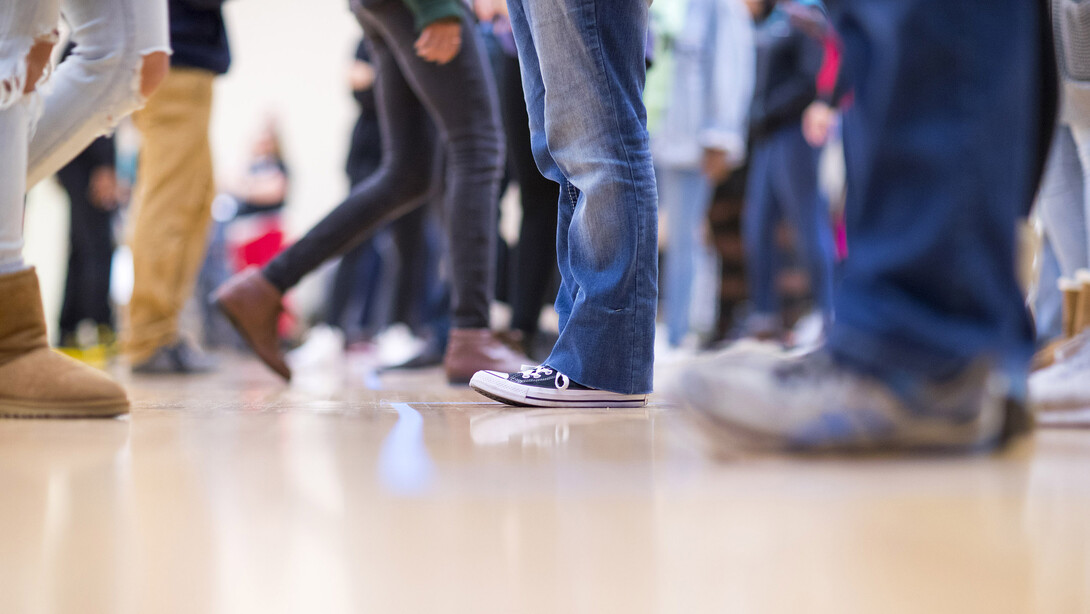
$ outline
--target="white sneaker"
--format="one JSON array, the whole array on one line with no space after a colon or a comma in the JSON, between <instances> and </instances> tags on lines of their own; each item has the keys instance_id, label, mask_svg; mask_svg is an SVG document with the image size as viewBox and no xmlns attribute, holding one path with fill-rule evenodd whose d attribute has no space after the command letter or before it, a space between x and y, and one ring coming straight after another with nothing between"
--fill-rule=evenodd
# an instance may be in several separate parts
<instances>
[{"instance_id":1,"label":"white sneaker","mask_svg":"<svg viewBox=\"0 0 1090 614\"><path fill-rule=\"evenodd\" d=\"M1061 345L1055 352L1056 362L1051 366L1031 374L1029 381L1029 395L1031 405L1035 411L1090 409L1090 328Z\"/></svg>"},{"instance_id":2,"label":"white sneaker","mask_svg":"<svg viewBox=\"0 0 1090 614\"><path fill-rule=\"evenodd\" d=\"M543 365L516 373L506 373L495 371L479 371L471 378L470 387L485 396L509 405L520 406L553 407L614 407L619 408L644 407L647 402L647 394L622 394L595 389L576 383L563 374L547 366Z\"/></svg>"}]
</instances>

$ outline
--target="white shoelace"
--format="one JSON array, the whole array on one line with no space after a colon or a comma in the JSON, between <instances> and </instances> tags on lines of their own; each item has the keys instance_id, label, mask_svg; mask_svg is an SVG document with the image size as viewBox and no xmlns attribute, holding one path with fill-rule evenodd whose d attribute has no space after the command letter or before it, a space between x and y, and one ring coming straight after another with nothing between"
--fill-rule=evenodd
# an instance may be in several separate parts
<instances>
[{"instance_id":1,"label":"white shoelace","mask_svg":"<svg viewBox=\"0 0 1090 614\"><path fill-rule=\"evenodd\" d=\"M523 379L529 379L553 375L554 370L543 365L541 365L531 369L521 371L520 374Z\"/></svg>"},{"instance_id":2,"label":"white shoelace","mask_svg":"<svg viewBox=\"0 0 1090 614\"><path fill-rule=\"evenodd\" d=\"M570 382L568 377L562 374L558 373L555 380L555 385L558 390L566 390L568 387Z\"/></svg>"},{"instance_id":3,"label":"white shoelace","mask_svg":"<svg viewBox=\"0 0 1090 614\"><path fill-rule=\"evenodd\" d=\"M551 376L555 373L556 375L554 382L555 387L559 390L565 390L569 387L570 381L568 377L561 373L556 372L554 370L543 365L531 369L525 370L520 372L520 376L524 379L535 379L543 376L546 377Z\"/></svg>"}]
</instances>

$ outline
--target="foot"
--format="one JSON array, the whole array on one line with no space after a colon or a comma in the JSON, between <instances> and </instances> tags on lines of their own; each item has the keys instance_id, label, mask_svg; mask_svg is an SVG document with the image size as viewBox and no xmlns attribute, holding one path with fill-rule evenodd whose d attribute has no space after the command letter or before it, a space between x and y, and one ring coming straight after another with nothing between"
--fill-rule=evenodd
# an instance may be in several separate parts
<instances>
[{"instance_id":1,"label":"foot","mask_svg":"<svg viewBox=\"0 0 1090 614\"><path fill-rule=\"evenodd\" d=\"M0 416L40 418L77 418L112 417L129 412L129 402L123 389L102 372L49 349L37 277L33 269L0 276L0 349Z\"/></svg>"},{"instance_id":2,"label":"foot","mask_svg":"<svg viewBox=\"0 0 1090 614\"><path fill-rule=\"evenodd\" d=\"M727 360L712 360L694 364L691 369L677 371L666 392L667 397L692 410L712 428L713 434L731 437L744 446L777 448L798 451L858 451L900 449L923 449L953 451L972 451L996 448L1014 435L1029 429L1023 411L1007 401L1006 387L983 365L973 365L949 380L939 382L920 379L908 383L899 394L882 382L837 363L827 353L820 351L798 356L783 356L747 364L734 356Z\"/></svg>"},{"instance_id":3,"label":"foot","mask_svg":"<svg viewBox=\"0 0 1090 614\"><path fill-rule=\"evenodd\" d=\"M1090 409L1090 387L1086 384L1090 375L1090 330L1089 328L1056 348L1054 364L1031 374L1029 381L1029 397L1034 410L1043 411Z\"/></svg>"},{"instance_id":4,"label":"foot","mask_svg":"<svg viewBox=\"0 0 1090 614\"><path fill-rule=\"evenodd\" d=\"M402 370L413 370L430 368L442 365L444 361L446 347L438 335L432 335L427 337L423 349L415 356L409 359L394 365L383 367L383 371Z\"/></svg>"},{"instance_id":5,"label":"foot","mask_svg":"<svg viewBox=\"0 0 1090 614\"><path fill-rule=\"evenodd\" d=\"M280 346L278 331L279 316L283 310L281 293L263 276L258 268L251 267L233 276L212 293L212 301L224 314L259 358L271 369L286 380L290 380L291 373Z\"/></svg>"},{"instance_id":6,"label":"foot","mask_svg":"<svg viewBox=\"0 0 1090 614\"><path fill-rule=\"evenodd\" d=\"M207 373L214 370L217 365L216 361L186 341L179 341L171 345L159 348L152 356L145 360L132 366L132 373L147 375L196 374Z\"/></svg>"},{"instance_id":7,"label":"foot","mask_svg":"<svg viewBox=\"0 0 1090 614\"><path fill-rule=\"evenodd\" d=\"M523 354L511 349L498 334L488 329L452 329L443 362L448 381L453 384L467 384L477 371L492 370L506 372L519 371L524 364L532 364L533 361Z\"/></svg>"},{"instance_id":8,"label":"foot","mask_svg":"<svg viewBox=\"0 0 1090 614\"><path fill-rule=\"evenodd\" d=\"M107 418L129 413L129 402L124 390L103 372L69 357L45 348L38 348L0 366L0 416L31 418Z\"/></svg>"},{"instance_id":9,"label":"foot","mask_svg":"<svg viewBox=\"0 0 1090 614\"><path fill-rule=\"evenodd\" d=\"M567 376L549 367L543 365L518 372L510 373L486 370L475 373L470 382L470 386L483 395L506 404L516 406L559 407L644 407L647 402L647 394L622 394L591 388L570 380Z\"/></svg>"}]
</instances>

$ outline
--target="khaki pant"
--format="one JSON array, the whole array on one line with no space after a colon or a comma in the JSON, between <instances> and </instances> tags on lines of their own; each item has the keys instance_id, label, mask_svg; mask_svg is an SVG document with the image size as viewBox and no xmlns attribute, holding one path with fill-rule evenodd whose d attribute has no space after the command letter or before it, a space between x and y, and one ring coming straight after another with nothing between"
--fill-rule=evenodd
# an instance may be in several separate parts
<instances>
[{"instance_id":1,"label":"khaki pant","mask_svg":"<svg viewBox=\"0 0 1090 614\"><path fill-rule=\"evenodd\" d=\"M210 144L208 136L214 74L208 71L185 68L171 68L168 76L143 110L133 116L143 138L137 181L131 239L134 267L134 285L124 340L125 353L133 364L147 360L160 348L174 343L178 338L178 317L192 292L204 258L215 191Z\"/></svg>"}]
</instances>

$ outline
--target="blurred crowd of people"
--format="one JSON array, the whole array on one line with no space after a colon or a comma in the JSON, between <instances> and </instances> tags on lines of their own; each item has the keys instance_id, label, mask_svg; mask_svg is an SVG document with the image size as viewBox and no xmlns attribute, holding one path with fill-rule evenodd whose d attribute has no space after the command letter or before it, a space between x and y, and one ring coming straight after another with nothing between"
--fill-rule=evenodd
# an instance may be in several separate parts
<instances>
[{"instance_id":1,"label":"blurred crowd of people","mask_svg":"<svg viewBox=\"0 0 1090 614\"><path fill-rule=\"evenodd\" d=\"M604 141L593 103L564 112L584 91L559 85L560 59L549 56L529 10L479 1L475 15L457 2L351 3L365 34L352 59L346 91L359 105L345 169L352 191L308 232L289 242L279 212L307 196L290 192L290 152L282 152L274 119L262 127L244 178L217 191L208 136L213 80L230 65L220 0L169 0L170 68L160 66L132 119L142 138L125 241L132 249L134 286L122 319L109 294L118 208L129 198L110 139L97 139L56 174L72 202L68 281L55 343L72 356L95 363L118 347L135 374L188 374L215 370L217 362L180 330L187 301L200 305L205 347L247 348L287 380L294 370L284 353L312 325L333 333L333 351L371 351L391 326L402 325L417 344L385 368L443 367L450 383L465 383L484 371L569 389L612 391L618 404L646 402L653 352L680 363L667 386L676 400L751 431L821 444L904 428L924 444L978 444L982 435L931 439L889 415L907 411L915 420L956 397L957 429L981 417L971 411L998 372L1007 384L998 401L1005 424L987 431L991 440L1015 430L1029 402L1051 408L1090 405L1090 389L1081 383L1090 355L1090 183L1090 59L1080 6L1056 2L1051 14L1066 98L1035 215L1044 231L1033 303L1038 351L1027 389L1022 362L1028 359L1030 322L1013 274L1014 220L1029 213L1041 110L1049 105L1042 70L1050 55L1015 17L989 17L965 34L910 18L926 13L961 25L964 15L926 0L850 3L837 23L821 0L675 0L617 20L650 25L647 40L610 39L610 53L649 66L646 88L630 116L647 127L617 138L647 136L654 181L640 180L634 160L610 167L608 157L570 151ZM796 398L775 396L808 377L823 378L808 425L766 424L725 405L795 412ZM75 47L52 78L63 91L69 73L98 70L93 28L67 9ZM286 315L283 297L305 277L336 259L320 313ZM639 194L656 183L659 219L654 224L585 206L586 199L631 189L641 217L655 206ZM981 71L998 40L1008 41L1006 82L968 81L944 61ZM821 403L850 405L854 395L869 400L891 424L861 427ZM1043 92L1040 100L996 98L990 112L966 119L997 88ZM630 364L617 353L589 366L584 343L602 355L612 341L645 356ZM145 72L168 42L160 38L132 48ZM938 44L914 55L895 44L920 29ZM641 333L648 301L658 306L658 342ZM635 306L613 306L607 288L635 286ZM611 65L610 82L631 89L644 78ZM947 37L976 36L981 43L969 59ZM50 97L34 138L56 134L49 106ZM57 170L32 158L29 183ZM502 236L499 219L517 215L518 236ZM631 184L603 185L603 175L631 171ZM141 22L148 32L167 28L162 15ZM996 121L1020 126L1004 135L990 134ZM634 314L622 324L591 310ZM719 349L698 366L681 358ZM573 116L562 130L548 125L562 112ZM944 176L951 165L966 165L958 181ZM1039 17L1030 6L1016 11L1030 23ZM130 0L82 2L130 8ZM646 275L662 290L639 290ZM74 134L98 136L101 124ZM633 261L617 265L631 244ZM0 273L23 270L0 261Z\"/></svg>"}]
</instances>

